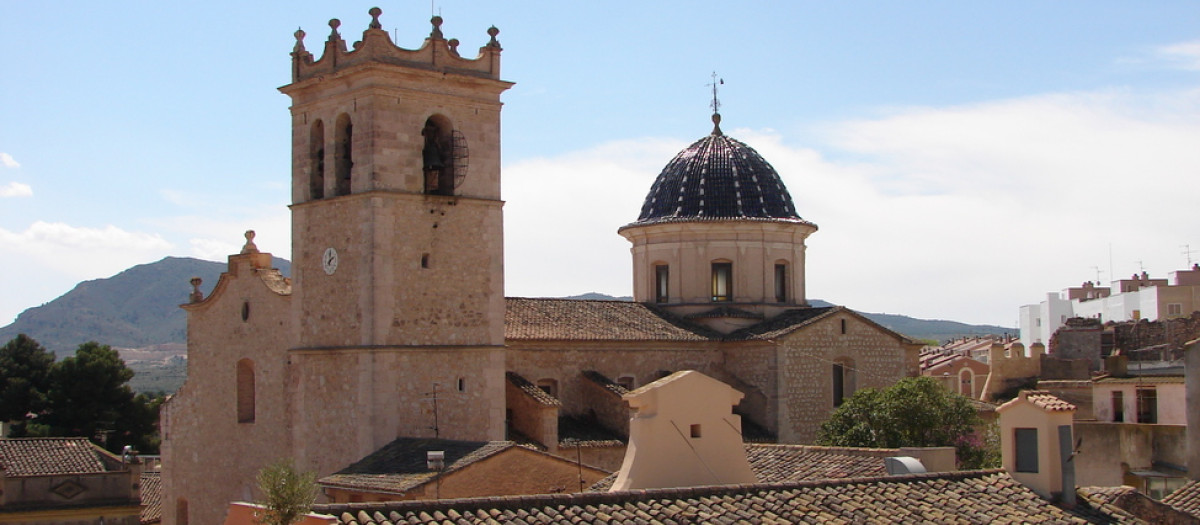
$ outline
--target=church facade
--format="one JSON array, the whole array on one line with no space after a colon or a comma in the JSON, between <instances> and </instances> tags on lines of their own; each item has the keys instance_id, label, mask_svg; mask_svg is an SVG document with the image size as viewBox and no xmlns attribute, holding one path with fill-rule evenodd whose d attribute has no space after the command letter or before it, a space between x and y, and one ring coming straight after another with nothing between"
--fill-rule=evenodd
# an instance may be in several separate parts
<instances>
[{"instance_id":1,"label":"church facade","mask_svg":"<svg viewBox=\"0 0 1200 525\"><path fill-rule=\"evenodd\" d=\"M230 501L254 499L254 473L282 457L324 477L403 436L479 441L500 440L520 434L557 448L556 417L567 416L627 433L628 412L588 393L598 384L618 394L682 369L696 370L722 380L746 395L737 411L779 442L809 443L830 411L857 388L886 386L917 371L918 344L842 307L811 308L805 297L805 239L818 228L799 216L778 174L755 150L721 133L717 114L712 132L683 151L659 175L637 220L619 230L633 244L634 302L504 298L500 150L500 95L513 84L500 79L500 45L493 27L475 59L460 56L457 39L445 39L438 16L421 49L398 48L381 27L376 7L361 40L348 47L334 19L319 59L305 48L303 31L296 31L292 83L279 89L292 99L292 278L283 277L257 248L251 231L208 298L195 291L187 305L189 369L186 383L162 410L164 523L219 523Z\"/></svg>"}]
</instances>

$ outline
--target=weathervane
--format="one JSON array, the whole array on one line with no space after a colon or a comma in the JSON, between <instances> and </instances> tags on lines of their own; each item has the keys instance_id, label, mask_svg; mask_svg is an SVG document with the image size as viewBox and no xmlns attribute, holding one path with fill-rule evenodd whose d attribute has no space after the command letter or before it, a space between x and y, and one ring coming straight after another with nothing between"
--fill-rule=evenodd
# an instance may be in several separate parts
<instances>
[{"instance_id":1,"label":"weathervane","mask_svg":"<svg viewBox=\"0 0 1200 525\"><path fill-rule=\"evenodd\" d=\"M723 85L723 79L718 77L717 73L714 71L712 74L713 81L708 85L712 87L713 97L710 107L712 108L714 114L719 113L720 103L718 97L718 85Z\"/></svg>"}]
</instances>

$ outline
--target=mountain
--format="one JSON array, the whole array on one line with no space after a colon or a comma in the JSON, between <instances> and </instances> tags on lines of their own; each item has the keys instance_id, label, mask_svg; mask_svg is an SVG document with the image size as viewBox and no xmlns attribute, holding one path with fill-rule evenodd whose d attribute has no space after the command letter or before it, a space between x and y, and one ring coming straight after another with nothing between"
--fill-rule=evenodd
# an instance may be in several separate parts
<instances>
[{"instance_id":1,"label":"mountain","mask_svg":"<svg viewBox=\"0 0 1200 525\"><path fill-rule=\"evenodd\" d=\"M157 262L135 266L111 277L82 282L69 292L46 304L25 310L13 323L0 329L0 345L24 332L61 357L72 355L78 344L94 340L120 349L122 357L137 374L131 383L135 390L173 392L182 384L186 368L186 317L179 305L187 302L191 290L190 279L198 276L204 281L200 289L208 296L227 264L190 258L167 257ZM1015 329L989 325L973 325L943 320L925 320L891 314L862 313L868 318L888 328L917 339L945 340L974 335L1016 333ZM617 297L591 292L570 299L631 300L631 297ZM290 261L274 258L273 265L286 275L290 275ZM813 306L831 306L828 302L812 299Z\"/></svg>"},{"instance_id":2,"label":"mountain","mask_svg":"<svg viewBox=\"0 0 1200 525\"><path fill-rule=\"evenodd\" d=\"M192 277L200 277L203 281L201 289L206 295L213 289L221 272L227 268L227 264L190 258L168 257L156 262L134 266L111 277L82 282L66 294L46 304L24 310L13 323L0 329L0 341L8 341L20 333L25 333L59 356L71 355L79 344L92 340L120 348L141 348L164 344L185 342L185 314L179 305L187 302L192 289L189 282ZM276 258L273 262L285 275L290 273L290 262Z\"/></svg>"}]
</instances>

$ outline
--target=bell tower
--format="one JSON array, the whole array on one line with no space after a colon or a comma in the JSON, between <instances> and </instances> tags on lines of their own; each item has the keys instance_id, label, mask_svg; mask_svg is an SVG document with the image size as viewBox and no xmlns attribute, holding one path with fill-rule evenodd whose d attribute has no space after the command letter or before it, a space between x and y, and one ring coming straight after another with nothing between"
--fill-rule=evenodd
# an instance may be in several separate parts
<instances>
[{"instance_id":1,"label":"bell tower","mask_svg":"<svg viewBox=\"0 0 1200 525\"><path fill-rule=\"evenodd\" d=\"M292 99L292 185L293 303L296 331L290 356L295 367L297 429L305 428L298 454L315 462L320 472L340 461L357 459L399 436L502 440L504 416L504 321L502 207L500 196L500 94L513 84L499 79L501 49L494 26L475 59L460 56L458 39L444 39L441 17L432 17L432 31L418 50L398 48L379 23L380 8L370 9L371 22L359 41L348 47L335 18L319 60L304 48L305 32L297 31L292 57L292 83L279 89ZM337 458L322 457L321 446L345 447L345 429L354 429L355 444ZM311 436L330 425L329 444Z\"/></svg>"}]
</instances>

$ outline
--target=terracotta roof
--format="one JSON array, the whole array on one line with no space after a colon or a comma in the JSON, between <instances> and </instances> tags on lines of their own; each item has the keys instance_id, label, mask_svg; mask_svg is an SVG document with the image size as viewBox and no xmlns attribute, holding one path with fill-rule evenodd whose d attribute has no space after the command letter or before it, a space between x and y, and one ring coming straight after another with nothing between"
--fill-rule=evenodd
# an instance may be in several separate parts
<instances>
[{"instance_id":1,"label":"terracotta roof","mask_svg":"<svg viewBox=\"0 0 1200 525\"><path fill-rule=\"evenodd\" d=\"M141 476L140 486L142 506L140 524L146 524L159 523L161 520L161 513L162 489L160 472L143 472Z\"/></svg>"},{"instance_id":2,"label":"terracotta roof","mask_svg":"<svg viewBox=\"0 0 1200 525\"><path fill-rule=\"evenodd\" d=\"M733 332L730 338L741 339L772 339L784 335L844 308L839 306L821 307L800 308L788 310L767 321Z\"/></svg>"},{"instance_id":3,"label":"terracotta roof","mask_svg":"<svg viewBox=\"0 0 1200 525\"><path fill-rule=\"evenodd\" d=\"M1054 523L1145 523L1119 508L1095 505L1086 500L1069 510L1052 505L1002 471L993 470L788 483L640 490L630 492L562 494L511 497L318 505L313 512L334 515L343 524L371 525L392 524L493 523L558 524L629 523L757 523L774 524L842 522L847 523L990 523L994 521Z\"/></svg>"},{"instance_id":4,"label":"terracotta roof","mask_svg":"<svg viewBox=\"0 0 1200 525\"><path fill-rule=\"evenodd\" d=\"M559 415L558 424L559 448L575 448L617 447L624 446L625 442L621 439L620 435L605 427L596 421L568 415Z\"/></svg>"},{"instance_id":5,"label":"terracotta roof","mask_svg":"<svg viewBox=\"0 0 1200 525\"><path fill-rule=\"evenodd\" d=\"M1189 514L1196 518L1200 518L1200 481L1191 481L1162 499L1162 502L1176 509Z\"/></svg>"},{"instance_id":6,"label":"terracotta roof","mask_svg":"<svg viewBox=\"0 0 1200 525\"><path fill-rule=\"evenodd\" d=\"M505 339L514 340L551 340L704 341L721 337L717 333L670 315L647 304L625 301L576 300L537 298L506 298Z\"/></svg>"},{"instance_id":7,"label":"terracotta roof","mask_svg":"<svg viewBox=\"0 0 1200 525\"><path fill-rule=\"evenodd\" d=\"M584 378L613 394L615 394L618 398L629 392L627 388L613 381L599 372L592 370L586 370L582 372Z\"/></svg>"},{"instance_id":8,"label":"terracotta roof","mask_svg":"<svg viewBox=\"0 0 1200 525\"><path fill-rule=\"evenodd\" d=\"M120 469L119 460L91 443L85 438L0 438L0 467L8 477L101 473Z\"/></svg>"},{"instance_id":9,"label":"terracotta roof","mask_svg":"<svg viewBox=\"0 0 1200 525\"><path fill-rule=\"evenodd\" d=\"M344 469L338 472L320 479L319 484L324 486L400 494L433 480L435 472L428 470L427 463L427 451L444 451L445 468L442 473L449 473L518 445L510 441L477 442L413 438L399 438L382 448Z\"/></svg>"},{"instance_id":10,"label":"terracotta roof","mask_svg":"<svg viewBox=\"0 0 1200 525\"><path fill-rule=\"evenodd\" d=\"M746 454L752 468L760 482L767 483L808 480L882 476L887 475L884 458L900 455L898 449L833 447L777 444L745 444Z\"/></svg>"},{"instance_id":11,"label":"terracotta roof","mask_svg":"<svg viewBox=\"0 0 1200 525\"><path fill-rule=\"evenodd\" d=\"M561 401L514 372L510 371L506 373L507 380L535 401L545 406L562 406Z\"/></svg>"},{"instance_id":12,"label":"terracotta roof","mask_svg":"<svg viewBox=\"0 0 1200 525\"><path fill-rule=\"evenodd\" d=\"M1023 399L1028 402L1041 409L1049 412L1072 411L1076 410L1076 406L1057 397L1047 391L1033 390L1022 390L1018 397L1007 402L997 407L997 411L1003 411Z\"/></svg>"},{"instance_id":13,"label":"terracotta roof","mask_svg":"<svg viewBox=\"0 0 1200 525\"><path fill-rule=\"evenodd\" d=\"M795 482L799 481L867 477L878 477L887 475L884 458L901 455L898 449L838 447L779 444L745 443L745 448L748 461L759 482L766 483ZM591 486L588 491L608 491L619 473L614 473Z\"/></svg>"}]
</instances>

